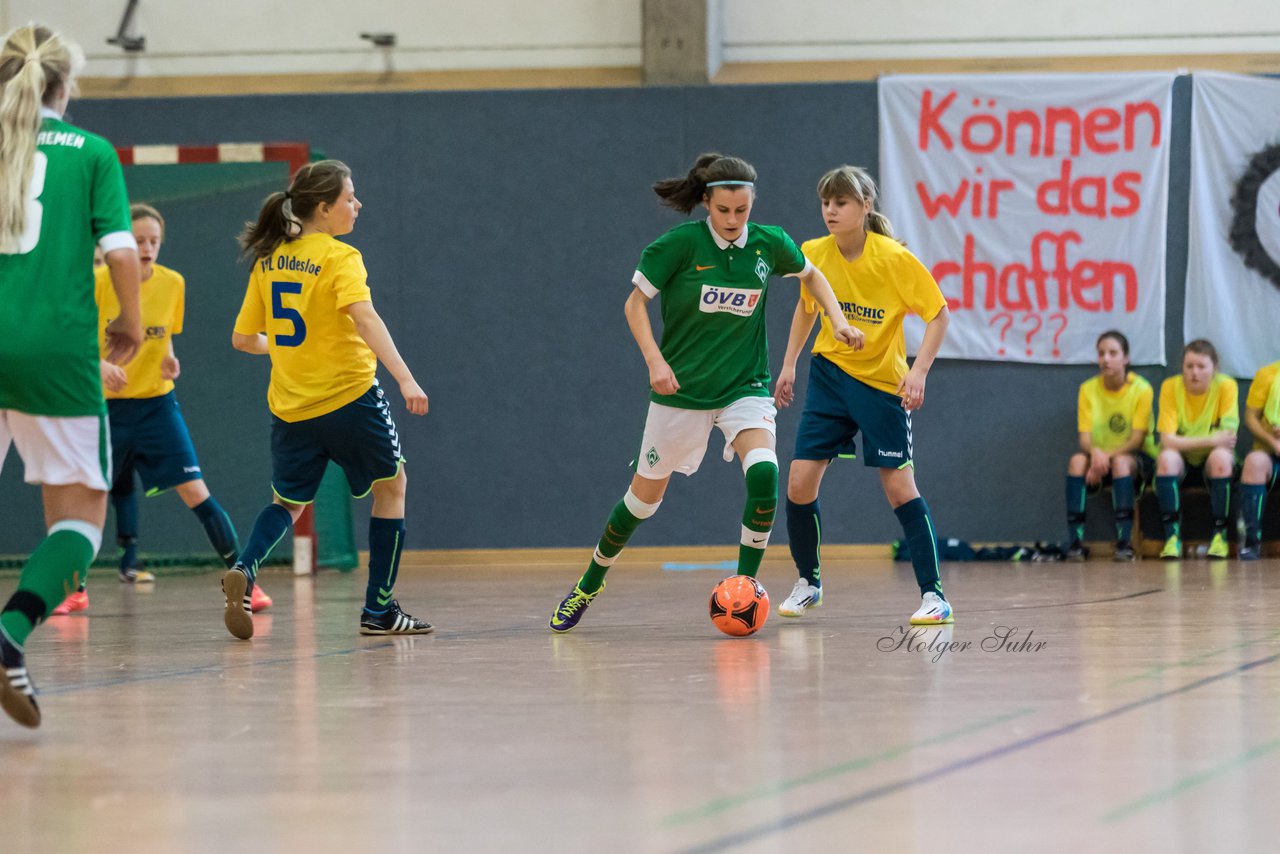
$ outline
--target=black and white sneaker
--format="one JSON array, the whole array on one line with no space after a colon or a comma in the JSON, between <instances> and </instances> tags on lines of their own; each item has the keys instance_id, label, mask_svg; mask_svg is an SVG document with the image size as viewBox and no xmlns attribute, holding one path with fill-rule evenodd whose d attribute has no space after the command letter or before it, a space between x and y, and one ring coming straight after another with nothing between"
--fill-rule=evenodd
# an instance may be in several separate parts
<instances>
[{"instance_id":1,"label":"black and white sneaker","mask_svg":"<svg viewBox=\"0 0 1280 854\"><path fill-rule=\"evenodd\" d=\"M245 569L237 565L224 574L222 588L225 596L224 623L230 633L238 639L251 639L254 633L248 575Z\"/></svg>"},{"instance_id":2,"label":"black and white sneaker","mask_svg":"<svg viewBox=\"0 0 1280 854\"><path fill-rule=\"evenodd\" d=\"M0 705L8 715L20 725L31 728L37 728L41 721L41 714L35 699L35 690L26 668L23 651L8 641L7 637L0 633L0 661L4 669L4 678L0 679Z\"/></svg>"},{"instance_id":3,"label":"black and white sneaker","mask_svg":"<svg viewBox=\"0 0 1280 854\"><path fill-rule=\"evenodd\" d=\"M376 615L362 610L359 633L363 635L400 635L425 634L433 632L433 626L425 621L419 620L403 612L397 601L393 600L387 611Z\"/></svg>"}]
</instances>

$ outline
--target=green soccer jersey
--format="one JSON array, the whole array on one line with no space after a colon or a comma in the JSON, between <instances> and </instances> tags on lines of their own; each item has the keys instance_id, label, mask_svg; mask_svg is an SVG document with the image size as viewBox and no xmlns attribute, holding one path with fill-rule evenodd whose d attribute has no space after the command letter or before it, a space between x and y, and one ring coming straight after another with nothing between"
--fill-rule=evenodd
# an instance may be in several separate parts
<instances>
[{"instance_id":1,"label":"green soccer jersey","mask_svg":"<svg viewBox=\"0 0 1280 854\"><path fill-rule=\"evenodd\" d=\"M651 400L667 406L701 410L722 408L743 397L769 397L770 376L765 316L768 283L771 276L802 273L809 264L792 239L779 227L750 223L732 244L714 233L709 221L690 221L672 228L644 250L632 283L651 298L661 294L662 336L660 349L681 387L674 395L651 394Z\"/></svg>"},{"instance_id":2,"label":"green soccer jersey","mask_svg":"<svg viewBox=\"0 0 1280 854\"><path fill-rule=\"evenodd\" d=\"M97 415L105 411L100 373L93 263L95 241L106 251L135 246L122 170L114 150L106 140L70 125L46 109L37 138L35 166L26 201L26 229L18 242L0 245L0 376L0 407L30 414L65 417Z\"/></svg>"}]
</instances>

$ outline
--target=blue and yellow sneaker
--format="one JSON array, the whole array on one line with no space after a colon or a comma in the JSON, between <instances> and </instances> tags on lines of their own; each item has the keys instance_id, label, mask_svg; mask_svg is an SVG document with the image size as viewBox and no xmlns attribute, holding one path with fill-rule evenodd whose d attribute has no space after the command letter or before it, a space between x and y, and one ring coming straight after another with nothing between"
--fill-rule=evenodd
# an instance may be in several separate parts
<instances>
[{"instance_id":1,"label":"blue and yellow sneaker","mask_svg":"<svg viewBox=\"0 0 1280 854\"><path fill-rule=\"evenodd\" d=\"M1229 557L1230 549L1225 532L1218 531L1214 533L1207 551L1208 557L1218 559L1225 559Z\"/></svg>"},{"instance_id":2,"label":"blue and yellow sneaker","mask_svg":"<svg viewBox=\"0 0 1280 854\"><path fill-rule=\"evenodd\" d=\"M1180 537L1177 535L1167 538L1161 551L1159 557L1166 560L1176 560L1181 558L1182 554L1182 545Z\"/></svg>"},{"instance_id":3,"label":"blue and yellow sneaker","mask_svg":"<svg viewBox=\"0 0 1280 854\"><path fill-rule=\"evenodd\" d=\"M562 633L572 630L577 624L589 605L603 590L605 585L602 583L601 587L593 593L586 593L576 586L573 590L559 605L549 621L549 628L555 632Z\"/></svg>"},{"instance_id":4,"label":"blue and yellow sneaker","mask_svg":"<svg viewBox=\"0 0 1280 854\"><path fill-rule=\"evenodd\" d=\"M937 593L931 591L923 594L921 607L910 617L910 624L916 626L950 624L954 622L953 610L949 603Z\"/></svg>"}]
</instances>

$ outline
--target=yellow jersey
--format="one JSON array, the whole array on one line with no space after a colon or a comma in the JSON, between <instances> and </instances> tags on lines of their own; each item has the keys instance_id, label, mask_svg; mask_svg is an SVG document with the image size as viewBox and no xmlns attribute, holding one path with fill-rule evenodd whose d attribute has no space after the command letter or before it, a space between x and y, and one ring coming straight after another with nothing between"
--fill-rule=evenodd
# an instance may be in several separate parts
<instances>
[{"instance_id":1,"label":"yellow jersey","mask_svg":"<svg viewBox=\"0 0 1280 854\"><path fill-rule=\"evenodd\" d=\"M1106 388L1100 374L1081 384L1078 397L1078 432L1090 434L1093 447L1110 453L1128 442L1134 430L1145 431L1148 436L1140 450L1150 454L1154 448L1151 434L1154 391L1148 380L1130 371L1122 387L1114 392Z\"/></svg>"},{"instance_id":2,"label":"yellow jersey","mask_svg":"<svg viewBox=\"0 0 1280 854\"><path fill-rule=\"evenodd\" d=\"M1234 378L1218 373L1212 378L1209 388L1203 395L1188 394L1183 377L1179 374L1164 380L1161 386L1157 432L1189 437L1208 437L1221 430L1237 430L1240 422L1238 402L1238 386ZM1211 449L1204 448L1183 452L1183 456L1189 464L1200 465L1208 456Z\"/></svg>"},{"instance_id":3,"label":"yellow jersey","mask_svg":"<svg viewBox=\"0 0 1280 854\"><path fill-rule=\"evenodd\" d=\"M804 242L802 252L827 278L848 322L863 332L866 342L863 350L857 351L835 339L829 318L823 313L819 332L812 352L831 361L847 373L868 385L895 395L907 369L903 320L908 312L918 314L928 323L947 303L929 270L897 240L869 231L860 257L852 262L845 260L833 235ZM814 310L817 301L802 287L801 296L809 312Z\"/></svg>"},{"instance_id":4,"label":"yellow jersey","mask_svg":"<svg viewBox=\"0 0 1280 854\"><path fill-rule=\"evenodd\" d=\"M162 361L169 353L171 337L182 332L185 308L185 282L181 273L154 263L152 276L140 284L141 313L144 339L134 359L124 369L129 380L120 391L103 390L106 399L137 399L159 397L173 390L174 382L161 376ZM119 303L106 266L95 269L95 292L98 306L100 355L105 357L106 327L119 313Z\"/></svg>"},{"instance_id":5,"label":"yellow jersey","mask_svg":"<svg viewBox=\"0 0 1280 854\"><path fill-rule=\"evenodd\" d=\"M315 418L338 409L360 397L374 384L377 357L357 332L354 322L342 309L355 303L372 301L365 268L359 251L326 234L316 233L281 244L269 257L255 260L242 307L234 325L237 333L249 335L265 332L272 366L267 402L272 413L288 423Z\"/></svg>"},{"instance_id":6,"label":"yellow jersey","mask_svg":"<svg viewBox=\"0 0 1280 854\"><path fill-rule=\"evenodd\" d=\"M1264 424L1273 428L1280 425L1280 361L1262 367L1253 378L1246 401L1246 408L1260 410ZM1253 449L1271 452L1271 448L1255 439Z\"/></svg>"}]
</instances>

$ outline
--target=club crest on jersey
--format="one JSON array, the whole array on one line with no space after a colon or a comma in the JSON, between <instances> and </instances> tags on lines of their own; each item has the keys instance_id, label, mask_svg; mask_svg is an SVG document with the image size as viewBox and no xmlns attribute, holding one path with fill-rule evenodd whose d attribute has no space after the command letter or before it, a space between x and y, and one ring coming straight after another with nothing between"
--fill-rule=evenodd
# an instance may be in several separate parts
<instances>
[{"instance_id":1,"label":"club crest on jersey","mask_svg":"<svg viewBox=\"0 0 1280 854\"><path fill-rule=\"evenodd\" d=\"M753 314L762 291L746 289L729 288L703 284L700 301L700 311L707 313L727 312L747 318Z\"/></svg>"},{"instance_id":2,"label":"club crest on jersey","mask_svg":"<svg viewBox=\"0 0 1280 854\"><path fill-rule=\"evenodd\" d=\"M762 283L766 282L770 272L770 268L763 258L758 258L757 264L755 268L755 271Z\"/></svg>"}]
</instances>

